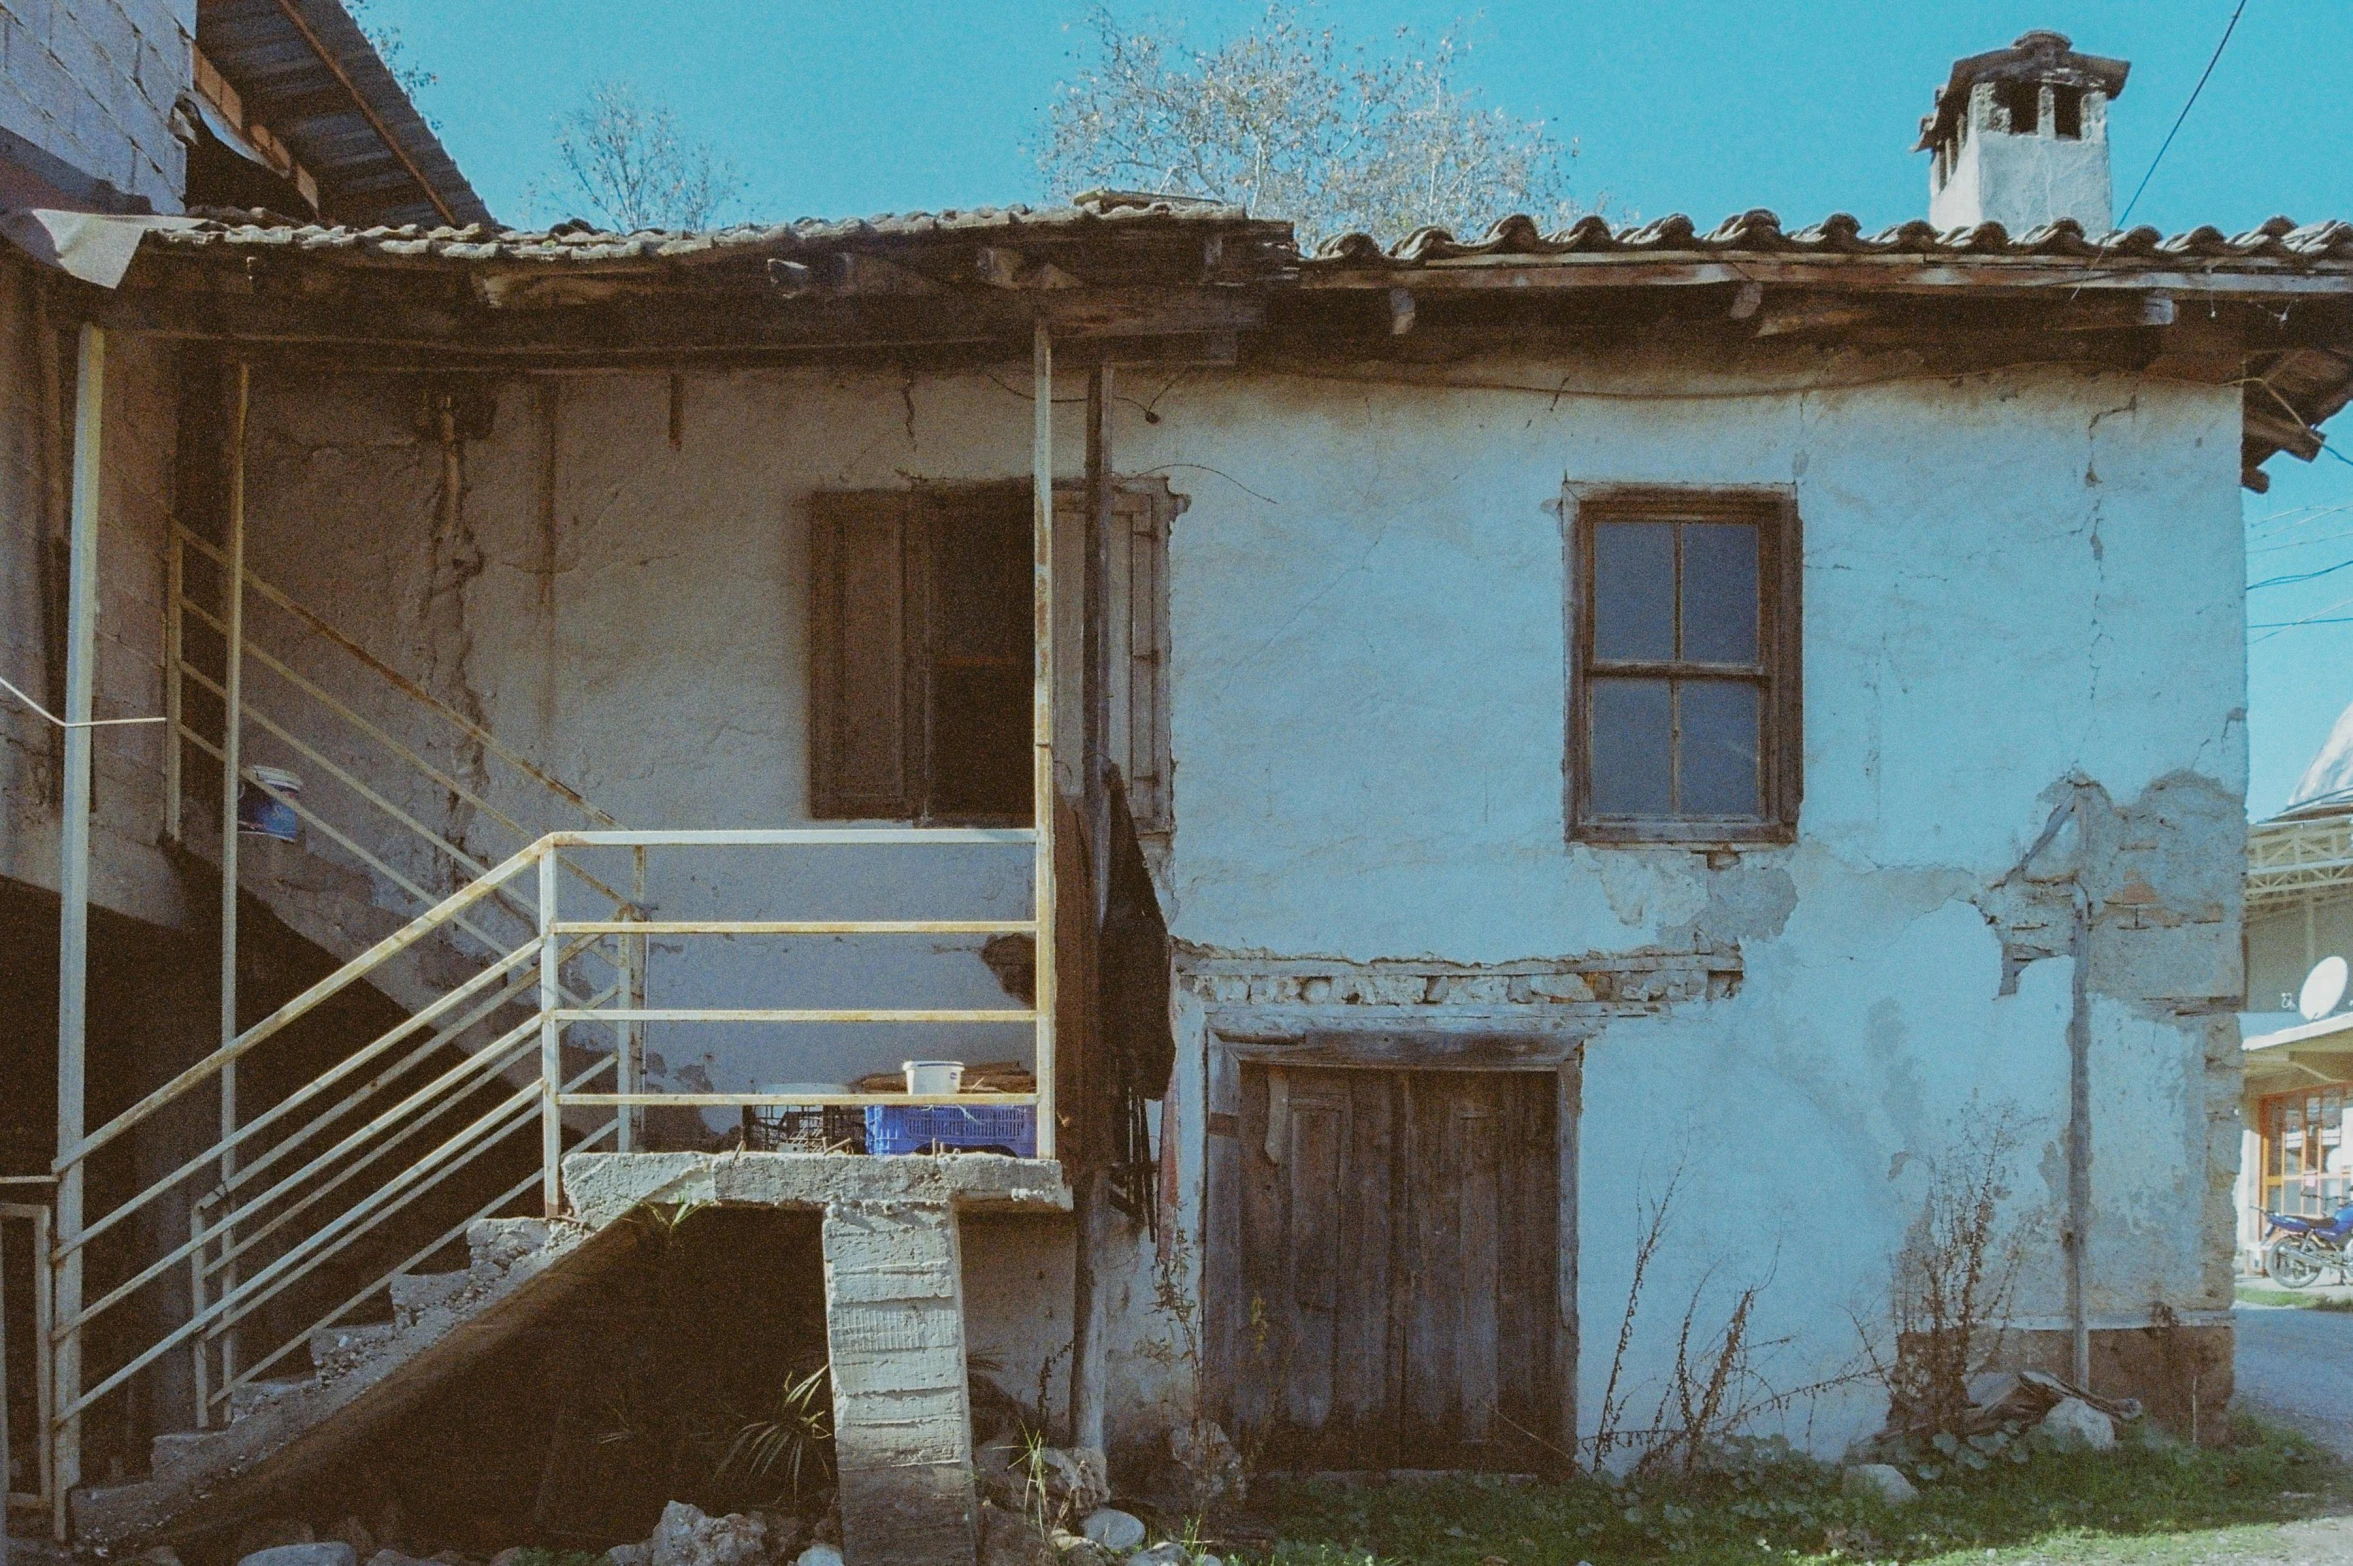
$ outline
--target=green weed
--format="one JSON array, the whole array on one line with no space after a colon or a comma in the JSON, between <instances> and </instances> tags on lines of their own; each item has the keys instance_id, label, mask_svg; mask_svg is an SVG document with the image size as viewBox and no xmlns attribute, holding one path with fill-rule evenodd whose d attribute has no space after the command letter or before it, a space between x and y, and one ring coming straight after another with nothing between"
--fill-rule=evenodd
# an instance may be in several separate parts
<instances>
[{"instance_id":1,"label":"green weed","mask_svg":"<svg viewBox=\"0 0 2353 1566\"><path fill-rule=\"evenodd\" d=\"M1700 1471L1619 1484L1588 1477L1538 1485L1476 1478L1364 1488L1267 1478L1253 1496L1282 1541L1264 1561L1276 1566L1574 1566L1577 1562L1674 1561L1700 1566L1845 1561L2060 1561L2159 1563L2189 1559L2219 1542L2215 1532L2353 1509L2353 1472L2301 1436L2246 1425L2235 1445L2209 1449L2134 1440L2109 1453L2037 1452L2024 1464L2005 1461L1950 1473L1905 1508L1841 1492L1839 1469L1801 1458L1779 1443L1744 1443L1736 1460L1715 1462Z\"/></svg>"}]
</instances>

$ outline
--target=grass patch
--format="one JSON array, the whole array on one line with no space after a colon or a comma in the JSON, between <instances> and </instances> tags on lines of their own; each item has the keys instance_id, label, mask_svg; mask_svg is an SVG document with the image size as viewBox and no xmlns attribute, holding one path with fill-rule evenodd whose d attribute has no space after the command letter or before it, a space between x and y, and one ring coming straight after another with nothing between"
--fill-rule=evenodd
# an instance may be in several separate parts
<instances>
[{"instance_id":1,"label":"grass patch","mask_svg":"<svg viewBox=\"0 0 2353 1566\"><path fill-rule=\"evenodd\" d=\"M2188 1560L2230 1543L2228 1531L2353 1510L2353 1472L2302 1435L2246 1424L2233 1446L2206 1449L2130 1443L2110 1453L2049 1454L1924 1486L1919 1502L1901 1508L1841 1493L1838 1468L1786 1456L1687 1479L1620 1487L1585 1478L1540 1485L1471 1478L1362 1488L1318 1482L1262 1481L1253 1498L1282 1541L1259 1561L1281 1566L1551 1566L1646 1560L1713 1563L1844 1561L2014 1560L2157 1563Z\"/></svg>"},{"instance_id":2,"label":"grass patch","mask_svg":"<svg viewBox=\"0 0 2353 1566\"><path fill-rule=\"evenodd\" d=\"M2353 1313L2353 1299L2255 1285L2241 1284L2234 1289L2237 1301L2256 1305L2307 1309L2330 1312Z\"/></svg>"}]
</instances>

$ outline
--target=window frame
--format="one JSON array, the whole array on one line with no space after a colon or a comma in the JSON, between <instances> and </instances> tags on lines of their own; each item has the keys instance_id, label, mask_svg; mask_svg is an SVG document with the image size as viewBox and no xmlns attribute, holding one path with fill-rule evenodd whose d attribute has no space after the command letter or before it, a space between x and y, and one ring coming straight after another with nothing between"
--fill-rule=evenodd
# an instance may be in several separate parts
<instances>
[{"instance_id":1,"label":"window frame","mask_svg":"<svg viewBox=\"0 0 2353 1566\"><path fill-rule=\"evenodd\" d=\"M1569 840L1598 844L1671 844L1699 848L1788 843L1795 838L1802 788L1801 584L1802 546L1794 489L1777 486L1570 485L1566 493L1567 702L1564 805ZM1631 675L1676 679L1719 677L1755 684L1759 692L1759 815L1751 817L1654 817L1596 816L1590 805L1591 686L1596 678ZM1746 676L1727 673L1733 666L1682 660L1604 663L1594 657L1594 529L1603 522L1745 522L1758 527L1758 662Z\"/></svg>"}]
</instances>

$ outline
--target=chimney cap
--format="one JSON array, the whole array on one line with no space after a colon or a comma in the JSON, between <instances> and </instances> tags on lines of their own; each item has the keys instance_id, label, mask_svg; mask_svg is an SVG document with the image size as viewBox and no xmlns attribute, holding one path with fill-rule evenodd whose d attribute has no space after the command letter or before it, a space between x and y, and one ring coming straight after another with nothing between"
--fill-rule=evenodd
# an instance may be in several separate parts
<instances>
[{"instance_id":1,"label":"chimney cap","mask_svg":"<svg viewBox=\"0 0 2353 1566\"><path fill-rule=\"evenodd\" d=\"M1947 83L1936 90L1936 110L1921 121L1921 138L1915 150L1929 150L1953 136L1956 123L1964 111L1976 83L2028 80L2099 91L2112 100L2122 94L2129 70L2128 61L2075 52L2068 36L2053 30L2036 29L2022 34L2011 47L1955 60Z\"/></svg>"}]
</instances>

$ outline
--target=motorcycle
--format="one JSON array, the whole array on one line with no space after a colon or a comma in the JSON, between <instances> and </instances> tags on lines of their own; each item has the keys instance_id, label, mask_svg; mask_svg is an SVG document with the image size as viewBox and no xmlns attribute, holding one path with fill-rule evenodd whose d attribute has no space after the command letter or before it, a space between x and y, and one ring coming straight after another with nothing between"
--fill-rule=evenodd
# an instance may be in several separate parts
<instances>
[{"instance_id":1,"label":"motorcycle","mask_svg":"<svg viewBox=\"0 0 2353 1566\"><path fill-rule=\"evenodd\" d=\"M2275 1282L2289 1289L2309 1288L2327 1272L2333 1271L2341 1283L2353 1278L2353 1203L2348 1203L2329 1219L2272 1213L2264 1214L2269 1238L2264 1261L2265 1273Z\"/></svg>"}]
</instances>

